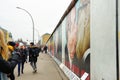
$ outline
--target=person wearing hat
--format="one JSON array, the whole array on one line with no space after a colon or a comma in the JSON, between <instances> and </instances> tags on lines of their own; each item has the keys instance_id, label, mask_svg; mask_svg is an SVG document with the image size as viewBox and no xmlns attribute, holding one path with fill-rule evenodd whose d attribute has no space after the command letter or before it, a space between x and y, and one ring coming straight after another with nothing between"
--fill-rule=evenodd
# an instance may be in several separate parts
<instances>
[{"instance_id":1,"label":"person wearing hat","mask_svg":"<svg viewBox=\"0 0 120 80\"><path fill-rule=\"evenodd\" d=\"M20 53L15 51L16 45L16 43L12 41L10 41L6 44L8 45L8 49L9 61L11 61L11 60L15 53L16 55L16 53L20 54ZM8 76L11 80L15 80L14 69L12 71Z\"/></svg>"},{"instance_id":2,"label":"person wearing hat","mask_svg":"<svg viewBox=\"0 0 120 80\"><path fill-rule=\"evenodd\" d=\"M27 58L27 51L24 44L23 43L19 43L19 47L18 45L19 49L19 51L21 56L20 61L18 64L18 78L22 72L22 75L24 73L23 69L24 71L24 64Z\"/></svg>"}]
</instances>

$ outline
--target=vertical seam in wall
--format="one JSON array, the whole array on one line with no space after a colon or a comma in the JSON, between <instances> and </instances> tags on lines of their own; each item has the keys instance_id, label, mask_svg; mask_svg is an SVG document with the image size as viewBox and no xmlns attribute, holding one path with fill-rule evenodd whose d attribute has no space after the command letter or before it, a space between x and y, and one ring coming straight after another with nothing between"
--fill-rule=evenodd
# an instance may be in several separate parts
<instances>
[{"instance_id":1,"label":"vertical seam in wall","mask_svg":"<svg viewBox=\"0 0 120 80\"><path fill-rule=\"evenodd\" d=\"M119 42L118 33L119 29L118 26L118 0L116 0L116 71L117 75L115 76L117 76L117 80L119 80Z\"/></svg>"}]
</instances>

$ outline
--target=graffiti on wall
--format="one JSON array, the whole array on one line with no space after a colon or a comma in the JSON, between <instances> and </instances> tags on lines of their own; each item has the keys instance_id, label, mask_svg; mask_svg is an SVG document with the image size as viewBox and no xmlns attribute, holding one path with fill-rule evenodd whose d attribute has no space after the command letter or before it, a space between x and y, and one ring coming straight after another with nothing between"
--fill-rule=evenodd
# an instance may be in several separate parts
<instances>
[{"instance_id":1,"label":"graffiti on wall","mask_svg":"<svg viewBox=\"0 0 120 80\"><path fill-rule=\"evenodd\" d=\"M62 27L60 27L56 30L54 38L54 49L55 55L54 56L61 61L62 61Z\"/></svg>"},{"instance_id":2,"label":"graffiti on wall","mask_svg":"<svg viewBox=\"0 0 120 80\"><path fill-rule=\"evenodd\" d=\"M62 23L63 24L59 26L54 33L53 38L54 39L50 39L50 51L52 55L53 53L55 57L62 62L63 61L61 60L65 58L65 62L64 64L73 72L79 77L81 78L84 74L85 73L89 74L88 75L86 79L86 80L90 80L90 0L78 0L78 2L76 4L65 18ZM63 58L62 57L63 53L65 53ZM62 44L63 46L64 49L62 49ZM63 41L65 42L62 42ZM62 51L63 50L65 51Z\"/></svg>"}]
</instances>

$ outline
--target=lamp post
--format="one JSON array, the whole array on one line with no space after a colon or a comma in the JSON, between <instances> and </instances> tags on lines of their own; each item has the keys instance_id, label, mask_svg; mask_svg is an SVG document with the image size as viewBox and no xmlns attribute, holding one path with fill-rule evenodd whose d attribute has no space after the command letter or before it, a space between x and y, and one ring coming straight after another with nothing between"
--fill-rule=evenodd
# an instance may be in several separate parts
<instances>
[{"instance_id":1,"label":"lamp post","mask_svg":"<svg viewBox=\"0 0 120 80\"><path fill-rule=\"evenodd\" d=\"M35 28L35 29L38 34L38 42L40 39L40 35L39 30Z\"/></svg>"},{"instance_id":2,"label":"lamp post","mask_svg":"<svg viewBox=\"0 0 120 80\"><path fill-rule=\"evenodd\" d=\"M34 23L32 15L26 10L20 7L16 7L17 9L21 9L22 10L29 14L30 17L32 21L33 29L33 44L34 42Z\"/></svg>"}]
</instances>

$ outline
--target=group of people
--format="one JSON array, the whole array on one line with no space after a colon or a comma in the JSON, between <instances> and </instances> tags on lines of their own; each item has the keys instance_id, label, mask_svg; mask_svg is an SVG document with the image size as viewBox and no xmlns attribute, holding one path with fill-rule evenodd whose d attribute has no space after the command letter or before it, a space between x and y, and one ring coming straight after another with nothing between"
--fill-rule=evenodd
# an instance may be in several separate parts
<instances>
[{"instance_id":1,"label":"group of people","mask_svg":"<svg viewBox=\"0 0 120 80\"><path fill-rule=\"evenodd\" d=\"M21 72L23 75L24 71L23 72L24 68L24 63L27 62L28 59L27 59L29 55L29 61L31 66L32 66L34 74L37 70L37 65L36 67L37 58L39 55L40 50L36 45L35 46L33 42L31 42L29 47L27 47L22 43L18 43L11 41L10 41L6 43L5 41L5 37L3 32L0 28L0 80L10 80L8 79L13 80L15 80L14 71L14 70L17 64L18 66L18 76L20 76Z\"/></svg>"}]
</instances>

